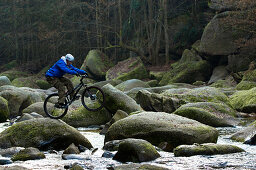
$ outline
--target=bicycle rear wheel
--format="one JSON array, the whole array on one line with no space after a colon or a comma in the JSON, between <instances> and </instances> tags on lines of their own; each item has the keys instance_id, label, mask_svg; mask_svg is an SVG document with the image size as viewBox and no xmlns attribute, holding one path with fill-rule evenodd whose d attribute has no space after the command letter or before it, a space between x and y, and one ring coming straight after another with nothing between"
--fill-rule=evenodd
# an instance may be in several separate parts
<instances>
[{"instance_id":1,"label":"bicycle rear wheel","mask_svg":"<svg viewBox=\"0 0 256 170\"><path fill-rule=\"evenodd\" d=\"M97 111L103 108L105 100L105 97L103 91L99 88L95 86L92 86L88 87L83 91L81 100L83 105L87 110L92 111Z\"/></svg>"},{"instance_id":2,"label":"bicycle rear wheel","mask_svg":"<svg viewBox=\"0 0 256 170\"><path fill-rule=\"evenodd\" d=\"M54 94L51 94L45 99L44 104L44 110L47 116L49 116L51 118L55 119L59 119L63 117L67 114L68 108L68 106L64 108L58 108L54 105L57 103L58 103L58 97L59 97L57 93L52 93Z\"/></svg>"}]
</instances>

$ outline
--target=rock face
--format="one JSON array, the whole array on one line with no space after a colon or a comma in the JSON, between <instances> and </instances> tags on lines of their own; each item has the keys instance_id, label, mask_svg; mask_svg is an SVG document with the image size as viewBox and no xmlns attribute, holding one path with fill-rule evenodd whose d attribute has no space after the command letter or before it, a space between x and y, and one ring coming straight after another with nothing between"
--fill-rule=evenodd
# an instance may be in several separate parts
<instances>
[{"instance_id":1,"label":"rock face","mask_svg":"<svg viewBox=\"0 0 256 170\"><path fill-rule=\"evenodd\" d=\"M7 100L0 96L0 122L5 122L9 117L9 116L8 101Z\"/></svg>"},{"instance_id":2,"label":"rock face","mask_svg":"<svg viewBox=\"0 0 256 170\"><path fill-rule=\"evenodd\" d=\"M118 151L113 158L115 160L122 162L143 162L155 160L156 158L160 157L160 155L156 150L153 145L146 141L141 139L127 139L125 140L119 144Z\"/></svg>"},{"instance_id":3,"label":"rock face","mask_svg":"<svg viewBox=\"0 0 256 170\"><path fill-rule=\"evenodd\" d=\"M106 134L105 138L105 142L113 140L118 140L128 138L133 138L142 139L146 140L156 146L160 146L163 142L167 144L166 151L172 151L172 149L182 144L205 143L216 143L218 136L218 132L215 128L205 125L193 120L182 117L177 115L160 112L143 112L138 114L132 115L116 122L111 126Z\"/></svg>"},{"instance_id":4,"label":"rock face","mask_svg":"<svg viewBox=\"0 0 256 170\"><path fill-rule=\"evenodd\" d=\"M177 156L185 156L202 155L208 155L225 154L241 152L245 152L244 150L236 146L232 145L226 145L220 144L208 143L206 144L201 144L187 145L183 145L179 146L174 149L174 155Z\"/></svg>"},{"instance_id":5,"label":"rock face","mask_svg":"<svg viewBox=\"0 0 256 170\"><path fill-rule=\"evenodd\" d=\"M107 70L113 65L109 59L105 54L98 50L91 50L86 57L86 58L82 66L81 65L81 69L85 70L89 72L89 74L92 74L92 76L99 80L104 80L106 75Z\"/></svg>"},{"instance_id":6,"label":"rock face","mask_svg":"<svg viewBox=\"0 0 256 170\"><path fill-rule=\"evenodd\" d=\"M24 149L17 153L18 154L13 155L12 160L13 161L22 161L31 160L40 159L44 159L45 157L44 153L40 152L39 149L31 147Z\"/></svg>"},{"instance_id":7,"label":"rock face","mask_svg":"<svg viewBox=\"0 0 256 170\"><path fill-rule=\"evenodd\" d=\"M105 97L105 107L114 114L119 109L124 111L129 114L132 112L139 111L143 110L142 109L133 99L111 85L110 84L106 84L108 85L103 86L102 90L104 91Z\"/></svg>"},{"instance_id":8,"label":"rock face","mask_svg":"<svg viewBox=\"0 0 256 170\"><path fill-rule=\"evenodd\" d=\"M190 103L183 105L174 112L174 114L175 114L192 119L200 122L210 126L217 127L234 126L238 121L236 122L234 117L237 115L236 111L230 107L225 104L221 103L205 102L199 102L195 103Z\"/></svg>"},{"instance_id":9,"label":"rock face","mask_svg":"<svg viewBox=\"0 0 256 170\"><path fill-rule=\"evenodd\" d=\"M81 134L74 128L68 125L62 121L46 118L41 118L37 119L33 119L17 123L0 133L0 148L5 148L17 146L24 147L34 147L42 149L46 149L51 148L58 150L64 149L68 147L72 143L78 145L82 145L88 148L92 148L91 143Z\"/></svg>"},{"instance_id":10,"label":"rock face","mask_svg":"<svg viewBox=\"0 0 256 170\"><path fill-rule=\"evenodd\" d=\"M108 70L106 75L106 79L109 80L114 79L118 79L124 81L131 79L145 79L149 76L144 65L139 57L135 57L137 58L130 58L126 60L120 62L116 65Z\"/></svg>"},{"instance_id":11,"label":"rock face","mask_svg":"<svg viewBox=\"0 0 256 170\"><path fill-rule=\"evenodd\" d=\"M8 77L4 76L0 76L0 86L7 85L11 85L11 82Z\"/></svg>"}]
</instances>

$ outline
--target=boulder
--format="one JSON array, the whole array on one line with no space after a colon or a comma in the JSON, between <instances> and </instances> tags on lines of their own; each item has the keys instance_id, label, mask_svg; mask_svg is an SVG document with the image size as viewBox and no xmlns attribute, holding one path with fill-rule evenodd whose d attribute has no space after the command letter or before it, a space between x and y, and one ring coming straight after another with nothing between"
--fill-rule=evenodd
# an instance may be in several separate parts
<instances>
[{"instance_id":1,"label":"boulder","mask_svg":"<svg viewBox=\"0 0 256 170\"><path fill-rule=\"evenodd\" d=\"M40 152L39 149L31 147L27 148L26 148L22 150L14 155L13 156L11 159L13 160L11 161L25 161L29 160L44 159L45 157L44 153Z\"/></svg>"},{"instance_id":2,"label":"boulder","mask_svg":"<svg viewBox=\"0 0 256 170\"><path fill-rule=\"evenodd\" d=\"M231 139L236 141L239 142L246 142L247 140L247 144L248 143L253 141L248 141L252 139L252 138L256 138L254 137L256 134L256 121L255 121L252 123L247 127L237 132L231 136Z\"/></svg>"},{"instance_id":3,"label":"boulder","mask_svg":"<svg viewBox=\"0 0 256 170\"><path fill-rule=\"evenodd\" d=\"M13 69L0 73L0 76L4 76L8 77L10 81L12 81L17 78L21 77L25 77L29 76L29 74L23 71L20 71L16 69Z\"/></svg>"},{"instance_id":4,"label":"boulder","mask_svg":"<svg viewBox=\"0 0 256 170\"><path fill-rule=\"evenodd\" d=\"M73 145L75 144L73 142L72 144L68 146L69 147L65 149L63 153L64 154L80 154L80 152L77 146Z\"/></svg>"},{"instance_id":5,"label":"boulder","mask_svg":"<svg viewBox=\"0 0 256 170\"><path fill-rule=\"evenodd\" d=\"M133 138L142 139L146 140L156 146L158 146L163 143L167 143L166 151L172 151L176 147L182 144L205 143L216 143L218 136L218 132L215 128L211 127L190 119L176 115L162 112L140 112L142 113L132 115L126 118L120 120L114 123L109 129L105 136L105 143L112 140L117 140L129 138Z\"/></svg>"},{"instance_id":6,"label":"boulder","mask_svg":"<svg viewBox=\"0 0 256 170\"><path fill-rule=\"evenodd\" d=\"M238 147L233 145L221 144L209 143L205 143L207 144L201 144L185 145L181 145L177 147L173 150L175 156L184 156L189 157L187 156L202 155L212 155L223 154L227 154L241 152L245 152L244 150Z\"/></svg>"},{"instance_id":7,"label":"boulder","mask_svg":"<svg viewBox=\"0 0 256 170\"><path fill-rule=\"evenodd\" d=\"M156 159L161 156L160 155L156 150L153 145L146 141L141 139L126 139L119 144L118 150L113 159L122 162L142 162L151 161Z\"/></svg>"},{"instance_id":8,"label":"boulder","mask_svg":"<svg viewBox=\"0 0 256 170\"><path fill-rule=\"evenodd\" d=\"M150 70L149 75L151 79L156 79L154 80L160 81L164 75L164 74L168 73L165 71L151 71Z\"/></svg>"},{"instance_id":9,"label":"boulder","mask_svg":"<svg viewBox=\"0 0 256 170\"><path fill-rule=\"evenodd\" d=\"M103 80L105 79L106 73L113 65L113 64L105 54L99 50L91 50L86 57L86 58L82 66L81 65L81 69L88 71L93 77L99 80Z\"/></svg>"},{"instance_id":10,"label":"boulder","mask_svg":"<svg viewBox=\"0 0 256 170\"><path fill-rule=\"evenodd\" d=\"M241 82L237 84L236 89L237 90L249 90L256 87L256 82L254 81L243 81L245 80L241 81Z\"/></svg>"},{"instance_id":11,"label":"boulder","mask_svg":"<svg viewBox=\"0 0 256 170\"><path fill-rule=\"evenodd\" d=\"M226 70L226 66L218 66L214 68L213 71L212 75L209 81L208 80L208 84L211 84L218 81L219 80L224 80L228 75L228 71Z\"/></svg>"},{"instance_id":12,"label":"boulder","mask_svg":"<svg viewBox=\"0 0 256 170\"><path fill-rule=\"evenodd\" d=\"M9 148L0 150L0 155L4 157L11 157L15 154L19 152L24 149L26 148L20 147L13 147Z\"/></svg>"},{"instance_id":13,"label":"boulder","mask_svg":"<svg viewBox=\"0 0 256 170\"><path fill-rule=\"evenodd\" d=\"M234 109L235 109L242 112L249 113L255 112L256 108L256 97L255 95L256 91L256 87L249 90L243 90L235 92L234 94L230 96L230 102Z\"/></svg>"},{"instance_id":14,"label":"boulder","mask_svg":"<svg viewBox=\"0 0 256 170\"><path fill-rule=\"evenodd\" d=\"M161 86L173 83L187 83L191 84L197 81L205 81L209 79L210 78L210 74L212 70L210 63L204 60L202 60L200 56L193 51L187 50L186 49L183 53L182 58L177 62L171 65L172 69L167 73L163 76L162 80L159 83Z\"/></svg>"},{"instance_id":15,"label":"boulder","mask_svg":"<svg viewBox=\"0 0 256 170\"><path fill-rule=\"evenodd\" d=\"M106 79L109 80L114 79L118 79L124 81L131 79L145 79L149 77L149 76L145 67L142 61L139 57L133 57L126 60L119 62L118 63L118 64L108 70L106 74Z\"/></svg>"},{"instance_id":16,"label":"boulder","mask_svg":"<svg viewBox=\"0 0 256 170\"><path fill-rule=\"evenodd\" d=\"M0 165L4 165L13 163L13 161L9 158L4 157L0 156ZM14 170L14 169L13 168L13 170ZM16 169L15 168L15 170L16 170Z\"/></svg>"},{"instance_id":17,"label":"boulder","mask_svg":"<svg viewBox=\"0 0 256 170\"><path fill-rule=\"evenodd\" d=\"M109 84L105 85L102 89L104 91L105 97L105 107L112 113L116 113L117 110L122 110L129 114L132 112L139 111L143 110L142 109L136 102L136 101L132 99L132 98L125 94L121 91Z\"/></svg>"},{"instance_id":18,"label":"boulder","mask_svg":"<svg viewBox=\"0 0 256 170\"><path fill-rule=\"evenodd\" d=\"M30 105L21 112L26 113L30 113L35 112L45 117L46 117L46 115L43 107L44 103L45 102L37 102L35 103L34 103Z\"/></svg>"},{"instance_id":19,"label":"boulder","mask_svg":"<svg viewBox=\"0 0 256 170\"><path fill-rule=\"evenodd\" d=\"M36 89L40 88L36 83L36 82L38 79L38 78L34 76L29 76L31 77L21 77L17 78L12 81L12 84L17 87L25 87L36 88Z\"/></svg>"},{"instance_id":20,"label":"boulder","mask_svg":"<svg viewBox=\"0 0 256 170\"><path fill-rule=\"evenodd\" d=\"M8 119L10 115L8 105L8 101L4 98L0 96L0 122L4 122Z\"/></svg>"},{"instance_id":21,"label":"boulder","mask_svg":"<svg viewBox=\"0 0 256 170\"><path fill-rule=\"evenodd\" d=\"M185 117L195 120L196 120L204 124L215 127L221 127L232 126L236 125L239 121L235 121L235 116L237 116L237 115L236 111L227 105L223 103L203 102L198 102L196 103L190 103L183 105L176 110L173 114L176 114Z\"/></svg>"},{"instance_id":22,"label":"boulder","mask_svg":"<svg viewBox=\"0 0 256 170\"><path fill-rule=\"evenodd\" d=\"M146 82L136 79L129 79L131 80L127 80L121 83L114 87L122 91L128 91L134 88L140 87L145 88L150 88L149 84L148 86Z\"/></svg>"},{"instance_id":23,"label":"boulder","mask_svg":"<svg viewBox=\"0 0 256 170\"><path fill-rule=\"evenodd\" d=\"M132 164L118 165L110 168L113 170L136 170L134 169L139 170L169 170L169 168L166 168L159 166L148 164L130 163Z\"/></svg>"},{"instance_id":24,"label":"boulder","mask_svg":"<svg viewBox=\"0 0 256 170\"><path fill-rule=\"evenodd\" d=\"M7 85L11 85L11 82L8 77L4 76L0 76L0 86Z\"/></svg>"},{"instance_id":25,"label":"boulder","mask_svg":"<svg viewBox=\"0 0 256 170\"><path fill-rule=\"evenodd\" d=\"M255 8L256 6L256 2L254 1L246 1L246 3L242 2L244 1L238 0L227 1L223 0L210 0L209 3L208 2L210 8L217 11L221 12L226 11L231 11L244 9Z\"/></svg>"},{"instance_id":26,"label":"boulder","mask_svg":"<svg viewBox=\"0 0 256 170\"><path fill-rule=\"evenodd\" d=\"M59 150L67 148L71 143L78 145L82 145L88 148L92 148L91 144L79 131L60 120L51 119L47 118L40 118L38 119L33 119L25 121L20 122L13 125L0 133L0 148L5 148L18 146L21 147L34 147L42 149L46 149L50 148L52 149Z\"/></svg>"}]
</instances>

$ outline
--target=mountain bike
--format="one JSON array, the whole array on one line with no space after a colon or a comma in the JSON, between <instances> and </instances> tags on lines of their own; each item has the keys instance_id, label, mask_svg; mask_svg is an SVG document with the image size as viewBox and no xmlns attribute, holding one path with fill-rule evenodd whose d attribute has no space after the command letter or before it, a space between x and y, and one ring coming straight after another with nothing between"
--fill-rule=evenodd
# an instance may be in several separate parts
<instances>
[{"instance_id":1,"label":"mountain bike","mask_svg":"<svg viewBox=\"0 0 256 170\"><path fill-rule=\"evenodd\" d=\"M82 78L80 78L80 83L71 91L73 92L66 93L66 96L64 106L62 107L57 106L59 95L58 97L58 93L55 93L51 94L45 99L44 104L44 110L47 116L54 119L58 119L62 118L67 114L69 106L76 100L78 99L79 95L80 94L78 94L82 87L84 87L85 88L83 92L82 91L81 100L82 104L87 110L92 111L97 111L103 108L104 104L105 98L103 91L98 87L94 86L86 86L88 85L83 82L83 79L89 77L86 75L77 75ZM71 99L70 95L74 92L74 95Z\"/></svg>"}]
</instances>

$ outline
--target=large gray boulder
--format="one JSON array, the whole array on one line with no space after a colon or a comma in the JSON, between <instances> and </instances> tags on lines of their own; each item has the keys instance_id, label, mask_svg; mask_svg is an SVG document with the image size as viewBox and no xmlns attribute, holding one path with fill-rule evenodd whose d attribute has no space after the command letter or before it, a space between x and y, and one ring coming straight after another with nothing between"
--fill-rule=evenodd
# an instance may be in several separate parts
<instances>
[{"instance_id":1,"label":"large gray boulder","mask_svg":"<svg viewBox=\"0 0 256 170\"><path fill-rule=\"evenodd\" d=\"M7 100L0 96L0 122L5 122L9 117L9 116L8 101Z\"/></svg>"},{"instance_id":2,"label":"large gray boulder","mask_svg":"<svg viewBox=\"0 0 256 170\"><path fill-rule=\"evenodd\" d=\"M46 117L46 116L43 106L44 102L38 102L34 103L29 106L22 111L24 113L31 113L35 112L45 117Z\"/></svg>"},{"instance_id":3,"label":"large gray boulder","mask_svg":"<svg viewBox=\"0 0 256 170\"><path fill-rule=\"evenodd\" d=\"M0 76L0 86L7 85L11 85L11 82L7 76Z\"/></svg>"},{"instance_id":4,"label":"large gray boulder","mask_svg":"<svg viewBox=\"0 0 256 170\"><path fill-rule=\"evenodd\" d=\"M140 87L143 88L150 88L150 86L145 82L141 80L135 79L132 79L125 81L121 83L116 86L115 87L120 90L123 91L128 91L134 88Z\"/></svg>"},{"instance_id":5,"label":"large gray boulder","mask_svg":"<svg viewBox=\"0 0 256 170\"><path fill-rule=\"evenodd\" d=\"M109 129L105 136L105 142L113 140L117 140L129 138L134 138L147 140L147 141L156 146L159 146L163 144L167 146L163 149L167 151L172 151L176 147L182 144L205 143L216 143L218 136L218 131L214 128L190 119L176 115L162 112L140 112L142 113L132 115L126 118L120 120L114 123Z\"/></svg>"},{"instance_id":6,"label":"large gray boulder","mask_svg":"<svg viewBox=\"0 0 256 170\"><path fill-rule=\"evenodd\" d=\"M129 114L136 111L141 111L142 109L136 102L136 101L116 88L109 84L105 85L102 89L104 91L105 97L105 106L110 112L114 114L118 110L122 110Z\"/></svg>"},{"instance_id":7,"label":"large gray boulder","mask_svg":"<svg viewBox=\"0 0 256 170\"><path fill-rule=\"evenodd\" d=\"M255 121L252 123L247 127L237 132L231 136L231 139L239 142L245 142L249 140L255 136L256 134L256 121Z\"/></svg>"},{"instance_id":8,"label":"large gray boulder","mask_svg":"<svg viewBox=\"0 0 256 170\"><path fill-rule=\"evenodd\" d=\"M0 148L6 148L18 146L21 147L35 147L41 149L46 149L51 148L57 150L65 149L72 143L78 145L82 145L88 148L92 148L91 144L81 133L74 128L68 125L62 121L48 118L40 118L38 119L33 119L17 123L0 133Z\"/></svg>"},{"instance_id":9,"label":"large gray boulder","mask_svg":"<svg viewBox=\"0 0 256 170\"><path fill-rule=\"evenodd\" d=\"M209 81L208 80L208 84L210 84L218 81L219 80L223 80L228 76L228 72L226 68L226 66L218 66L214 68L213 71L212 75Z\"/></svg>"}]
</instances>

